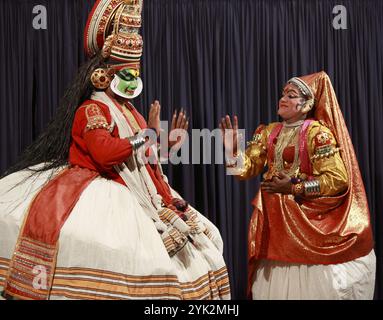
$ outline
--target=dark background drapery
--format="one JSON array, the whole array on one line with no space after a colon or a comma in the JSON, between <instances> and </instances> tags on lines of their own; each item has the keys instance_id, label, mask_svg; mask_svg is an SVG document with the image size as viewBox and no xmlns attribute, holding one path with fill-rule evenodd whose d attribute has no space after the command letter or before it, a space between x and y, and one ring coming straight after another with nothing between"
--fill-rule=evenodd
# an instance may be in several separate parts
<instances>
[{"instance_id":1,"label":"dark background drapery","mask_svg":"<svg viewBox=\"0 0 383 320\"><path fill-rule=\"evenodd\" d=\"M368 197L376 242L377 266L376 298L383 299L383 225L382 212L383 186L382 151L383 125L383 39L381 35L383 24L383 2L379 0L364 1L250 0L144 0L143 28L144 48L142 71L145 92L134 103L145 116L152 99L159 99L162 106L162 120L170 119L173 109L185 107L190 115L190 127L215 129L220 118L227 113L238 115L240 127L247 129L247 139L259 124L277 120L276 106L284 82L291 77L325 70L331 78L356 150ZM82 41L84 24L95 0L1 0L0 5L0 110L0 174L16 160L18 155L38 135L53 116L60 97L84 60ZM217 225L221 232L225 243L224 254L229 267L233 297L239 299L245 297L246 275L247 226L252 212L251 201L258 189L259 179L241 183L226 175L223 165L164 166L173 187ZM48 30L34 30L32 8L38 4L47 7ZM347 10L347 30L335 30L332 25L334 5L344 5Z\"/></svg>"}]
</instances>

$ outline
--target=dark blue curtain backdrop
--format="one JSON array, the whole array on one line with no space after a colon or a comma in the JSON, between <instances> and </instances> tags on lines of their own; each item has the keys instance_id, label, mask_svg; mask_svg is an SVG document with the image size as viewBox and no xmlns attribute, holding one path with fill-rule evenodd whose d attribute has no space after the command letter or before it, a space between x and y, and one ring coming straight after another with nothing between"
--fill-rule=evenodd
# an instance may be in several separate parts
<instances>
[{"instance_id":1,"label":"dark blue curtain backdrop","mask_svg":"<svg viewBox=\"0 0 383 320\"><path fill-rule=\"evenodd\" d=\"M247 128L247 139L259 124L277 120L276 107L283 83L290 77L325 70L332 80L354 143L368 196L375 236L378 261L376 297L383 299L383 185L382 153L383 125L383 1L270 0L145 0L143 28L144 48L142 72L144 83L144 93L135 103L146 117L150 101L158 98L162 105L162 120L170 119L173 109L183 107L189 111L191 128L216 128L220 118L227 113L239 115L240 128ZM54 115L60 97L84 59L82 41L85 22L94 0L1 0L0 5L0 111L0 173L16 161L18 155L43 129L46 124ZM258 188L259 179L248 182L239 182L226 175L223 165L182 165L165 167L172 185L186 198L218 226L225 242L225 256L230 272L233 298L245 298L246 276L247 225L252 211L251 202ZM32 26L34 5L43 5L47 7L48 30L35 30ZM347 30L335 30L332 25L334 5L343 4L347 10Z\"/></svg>"}]
</instances>

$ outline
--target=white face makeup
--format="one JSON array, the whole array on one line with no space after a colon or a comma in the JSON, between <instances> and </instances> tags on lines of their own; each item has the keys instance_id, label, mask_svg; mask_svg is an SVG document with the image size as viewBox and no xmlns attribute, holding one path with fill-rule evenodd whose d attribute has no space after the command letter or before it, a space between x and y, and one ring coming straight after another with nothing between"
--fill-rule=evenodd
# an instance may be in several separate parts
<instances>
[{"instance_id":1,"label":"white face makeup","mask_svg":"<svg viewBox=\"0 0 383 320\"><path fill-rule=\"evenodd\" d=\"M278 114L282 117L284 121L291 122L297 121L305 118L305 114L301 110L305 102L305 98L301 94L298 88L294 85L289 83L284 88L281 99L279 101L279 105Z\"/></svg>"}]
</instances>

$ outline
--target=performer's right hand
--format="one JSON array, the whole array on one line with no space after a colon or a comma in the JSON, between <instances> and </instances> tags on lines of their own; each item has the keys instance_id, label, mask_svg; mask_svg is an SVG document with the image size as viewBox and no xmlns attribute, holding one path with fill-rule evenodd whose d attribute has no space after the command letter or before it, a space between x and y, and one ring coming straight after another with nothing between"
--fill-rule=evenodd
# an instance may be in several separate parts
<instances>
[{"instance_id":1,"label":"performer's right hand","mask_svg":"<svg viewBox=\"0 0 383 320\"><path fill-rule=\"evenodd\" d=\"M222 134L223 143L225 147L226 151L226 154L230 154L234 156L238 155L237 154L238 148L238 120L237 116L234 116L233 127L231 121L229 114L225 116L227 117L222 118L220 123L219 126L221 130ZM233 135L226 134L224 134L228 132L225 130L232 130Z\"/></svg>"}]
</instances>

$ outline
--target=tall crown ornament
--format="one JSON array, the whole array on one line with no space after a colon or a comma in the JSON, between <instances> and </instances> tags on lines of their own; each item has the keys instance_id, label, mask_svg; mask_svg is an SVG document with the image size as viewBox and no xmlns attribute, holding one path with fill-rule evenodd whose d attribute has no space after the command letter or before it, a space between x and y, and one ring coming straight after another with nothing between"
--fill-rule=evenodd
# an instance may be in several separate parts
<instances>
[{"instance_id":1,"label":"tall crown ornament","mask_svg":"<svg viewBox=\"0 0 383 320\"><path fill-rule=\"evenodd\" d=\"M143 86L141 78L139 76L140 64L143 48L143 41L139 31L141 27L141 19L143 0L97 0L88 18L85 30L84 39L84 45L86 54L91 57L100 52L108 66L114 69L116 72L110 86L111 90L122 97L131 99L136 97L142 92Z\"/></svg>"}]
</instances>

